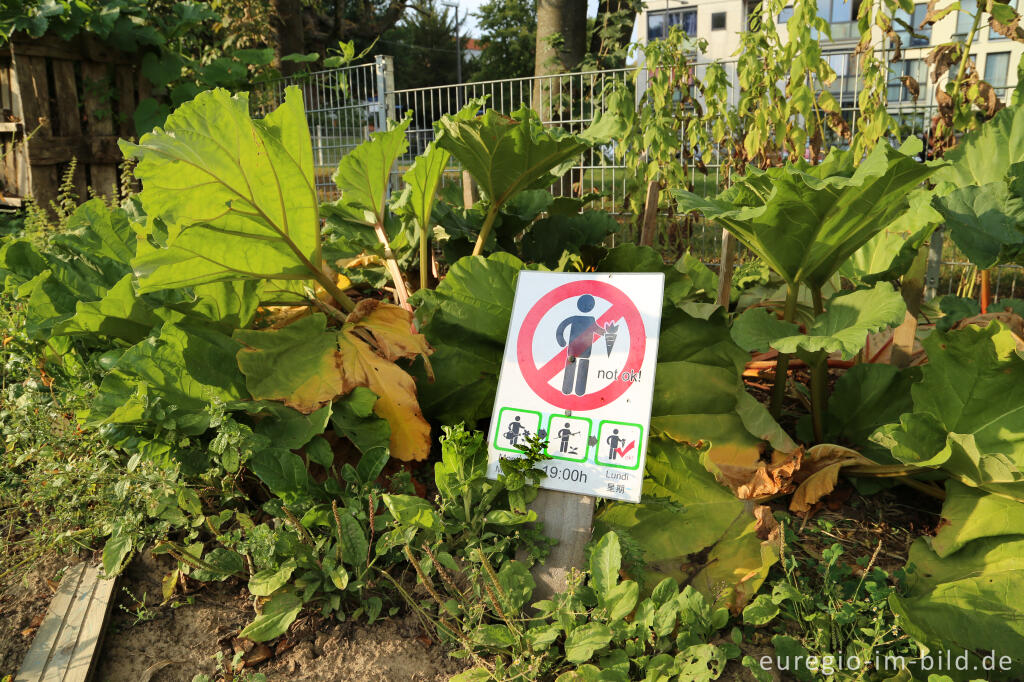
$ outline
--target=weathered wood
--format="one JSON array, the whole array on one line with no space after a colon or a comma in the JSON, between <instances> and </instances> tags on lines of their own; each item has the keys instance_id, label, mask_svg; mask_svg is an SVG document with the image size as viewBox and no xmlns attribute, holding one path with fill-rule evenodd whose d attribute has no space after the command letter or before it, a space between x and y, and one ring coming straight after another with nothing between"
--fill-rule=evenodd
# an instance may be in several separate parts
<instances>
[{"instance_id":1,"label":"weathered wood","mask_svg":"<svg viewBox=\"0 0 1024 682\"><path fill-rule=\"evenodd\" d=\"M81 35L66 41L52 35L48 35L40 38L25 40L18 40L13 43L13 49L16 56L21 56L61 60L74 59L111 64L134 66L138 64L138 56L124 53L110 47L90 35Z\"/></svg>"},{"instance_id":2,"label":"weathered wood","mask_svg":"<svg viewBox=\"0 0 1024 682\"><path fill-rule=\"evenodd\" d=\"M552 490L541 490L530 508L536 512L546 535L559 541L543 564L535 565L532 572L537 587L533 597L538 600L547 599L565 590L567 577L571 568L582 570L584 565L584 548L591 538L594 503L594 497Z\"/></svg>"},{"instance_id":3,"label":"weathered wood","mask_svg":"<svg viewBox=\"0 0 1024 682\"><path fill-rule=\"evenodd\" d=\"M33 166L48 166L66 163L73 157L77 158L80 163L91 164L116 164L123 158L117 145L118 137L113 135L98 135L87 137L61 137L51 138L47 140L46 146L33 146L31 157Z\"/></svg>"},{"instance_id":4,"label":"weathered wood","mask_svg":"<svg viewBox=\"0 0 1024 682\"><path fill-rule=\"evenodd\" d=\"M463 170L461 175L462 179L463 199L464 206L467 210L475 205L477 198L477 190L475 182L468 171Z\"/></svg>"},{"instance_id":5,"label":"weathered wood","mask_svg":"<svg viewBox=\"0 0 1024 682\"><path fill-rule=\"evenodd\" d=\"M54 89L56 96L56 110L53 120L53 136L62 136L79 137L82 132L81 118L79 107L76 82L73 61L63 60L53 60Z\"/></svg>"},{"instance_id":6,"label":"weathered wood","mask_svg":"<svg viewBox=\"0 0 1024 682\"><path fill-rule=\"evenodd\" d=\"M82 563L71 567L67 570L50 604L46 615L37 632L32 645L25 657L15 682L35 682L43 679L47 664L50 659L53 647L65 624L65 617L79 589L86 565Z\"/></svg>"},{"instance_id":7,"label":"weathered wood","mask_svg":"<svg viewBox=\"0 0 1024 682\"><path fill-rule=\"evenodd\" d=\"M86 83L84 101L87 118L87 127L91 139L95 139L113 134L114 129L113 112L113 104L108 95L111 83L110 71L107 65L98 63L83 64L82 71L83 79ZM118 182L117 159L107 163L102 163L95 159L90 162L89 171L90 185L100 194L109 196L113 190L115 195ZM111 145L112 151L117 151L117 145Z\"/></svg>"},{"instance_id":8,"label":"weathered wood","mask_svg":"<svg viewBox=\"0 0 1024 682\"><path fill-rule=\"evenodd\" d=\"M117 107L118 115L118 134L122 137L127 139L133 137L135 133L133 116L136 109L136 81L134 72L126 69L119 69L115 74L116 87L118 95Z\"/></svg>"},{"instance_id":9,"label":"weathered wood","mask_svg":"<svg viewBox=\"0 0 1024 682\"><path fill-rule=\"evenodd\" d=\"M729 308L731 296L731 282L735 265L736 247L735 237L727 230L723 229L722 234L721 261L719 271L719 282L716 300L717 304L727 309Z\"/></svg>"},{"instance_id":10,"label":"weathered wood","mask_svg":"<svg viewBox=\"0 0 1024 682\"><path fill-rule=\"evenodd\" d=\"M51 603L29 651L14 682L85 682L91 673L94 656L98 648L113 599L115 581L102 579L98 567L82 563L68 569Z\"/></svg>"},{"instance_id":11,"label":"weathered wood","mask_svg":"<svg viewBox=\"0 0 1024 682\"><path fill-rule=\"evenodd\" d=\"M653 246L657 230L658 205L658 201L660 190L660 183L656 181L652 181L648 183L645 201L641 234L640 239L640 244L644 246Z\"/></svg>"}]
</instances>

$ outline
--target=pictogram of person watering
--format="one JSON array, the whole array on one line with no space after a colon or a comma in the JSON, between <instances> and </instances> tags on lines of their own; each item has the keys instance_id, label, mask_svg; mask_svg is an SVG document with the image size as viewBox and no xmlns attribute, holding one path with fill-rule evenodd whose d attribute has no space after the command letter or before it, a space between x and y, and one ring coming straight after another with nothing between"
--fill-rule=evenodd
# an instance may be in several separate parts
<instances>
[{"instance_id":1,"label":"pictogram of person watering","mask_svg":"<svg viewBox=\"0 0 1024 682\"><path fill-rule=\"evenodd\" d=\"M608 452L608 459L611 461L615 460L617 455L617 449L626 445L628 440L618 435L619 431L618 429L613 429L612 434L606 438L606 443L610 446Z\"/></svg>"},{"instance_id":2,"label":"pictogram of person watering","mask_svg":"<svg viewBox=\"0 0 1024 682\"><path fill-rule=\"evenodd\" d=\"M529 436L529 431L521 422L521 416L516 416L513 421L508 424L508 429L504 436L512 446L518 445L518 439L522 437L524 438Z\"/></svg>"},{"instance_id":3,"label":"pictogram of person watering","mask_svg":"<svg viewBox=\"0 0 1024 682\"><path fill-rule=\"evenodd\" d=\"M574 393L582 397L586 392L589 370L589 360L595 335L605 336L607 352L610 354L614 344L616 328L611 324L606 328L598 325L594 316L585 314L592 311L595 305L594 297L588 294L578 297L577 308L583 315L570 316L561 322L555 332L556 339L560 347L568 347L561 392L566 395ZM565 333L568 328L569 337L566 341Z\"/></svg>"}]
</instances>

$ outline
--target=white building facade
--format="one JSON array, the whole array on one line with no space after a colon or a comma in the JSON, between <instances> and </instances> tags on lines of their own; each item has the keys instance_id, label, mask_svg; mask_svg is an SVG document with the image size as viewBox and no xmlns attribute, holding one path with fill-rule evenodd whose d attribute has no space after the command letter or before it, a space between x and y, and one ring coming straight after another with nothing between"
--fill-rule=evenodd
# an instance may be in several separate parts
<instances>
[{"instance_id":1,"label":"white building facade","mask_svg":"<svg viewBox=\"0 0 1024 682\"><path fill-rule=\"evenodd\" d=\"M709 48L699 61L732 61L740 44L740 32L746 28L750 4L745 0L649 0L639 18L638 39L643 43L665 37L672 26L678 26L689 35L707 40ZM890 64L889 100L896 106L911 103L913 96L899 79L905 75L912 76L921 86L918 102L934 103L934 86L930 82L924 58L937 45L955 40L963 40L970 29L976 0L959 0L965 11L953 11L929 28L900 31L904 59ZM838 77L831 89L842 99L853 96L857 88L857 57L852 54L859 39L856 21L860 0L819 0L819 15L830 22L832 39L823 38L823 49ZM1000 35L983 24L971 47L971 55L982 79L994 87L1004 101L1017 83L1017 66L1024 51L1024 45ZM927 2L915 3L913 15L900 17L911 26L918 27L927 12ZM786 23L793 12L789 5L776 19L784 38Z\"/></svg>"}]
</instances>

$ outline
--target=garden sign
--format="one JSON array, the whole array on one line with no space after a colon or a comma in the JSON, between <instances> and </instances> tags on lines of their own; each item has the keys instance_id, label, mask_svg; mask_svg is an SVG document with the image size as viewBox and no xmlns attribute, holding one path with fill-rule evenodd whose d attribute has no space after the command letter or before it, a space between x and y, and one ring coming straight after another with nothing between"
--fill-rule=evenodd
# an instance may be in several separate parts
<instances>
[{"instance_id":1,"label":"garden sign","mask_svg":"<svg viewBox=\"0 0 1024 682\"><path fill-rule=\"evenodd\" d=\"M550 458L541 465L547 476L539 483L542 488L635 502L640 500L649 428L665 275L658 273L563 273L522 271L518 281L489 432L489 477L497 477L500 457L518 457L530 436L537 435L548 442L546 453Z\"/></svg>"}]
</instances>

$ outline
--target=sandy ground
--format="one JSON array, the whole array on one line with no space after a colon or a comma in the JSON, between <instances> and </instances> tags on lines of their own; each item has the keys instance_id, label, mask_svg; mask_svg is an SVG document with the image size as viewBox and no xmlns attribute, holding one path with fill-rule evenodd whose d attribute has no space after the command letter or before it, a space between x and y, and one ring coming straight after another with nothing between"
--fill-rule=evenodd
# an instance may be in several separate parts
<instances>
[{"instance_id":1,"label":"sandy ground","mask_svg":"<svg viewBox=\"0 0 1024 682\"><path fill-rule=\"evenodd\" d=\"M134 560L120 581L93 680L97 682L190 682L197 673L216 674L216 653L223 652L226 666L238 646L256 663L250 669L265 674L270 680L404 681L430 682L446 680L466 667L463 662L450 658L446 651L429 640L413 616L400 617L368 626L309 618L298 622L286 639L268 648L235 639L254 613L239 584L219 584L194 594L191 604L160 606L160 579L167 568L149 555ZM57 585L61 569L79 558L48 559L0 585L0 679L16 673ZM137 617L140 600L149 605Z\"/></svg>"}]
</instances>

